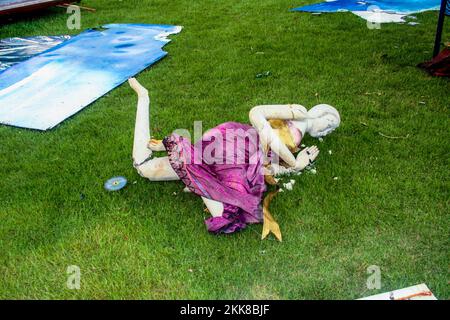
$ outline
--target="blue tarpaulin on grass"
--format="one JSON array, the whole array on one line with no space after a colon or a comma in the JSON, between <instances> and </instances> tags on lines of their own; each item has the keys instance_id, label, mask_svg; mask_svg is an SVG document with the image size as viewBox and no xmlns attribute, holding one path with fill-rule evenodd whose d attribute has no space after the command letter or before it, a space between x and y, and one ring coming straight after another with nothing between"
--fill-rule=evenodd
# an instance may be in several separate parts
<instances>
[{"instance_id":1,"label":"blue tarpaulin on grass","mask_svg":"<svg viewBox=\"0 0 450 320\"><path fill-rule=\"evenodd\" d=\"M15 126L43 130L50 129L96 100L128 79L162 58L167 54L162 48L169 40L166 36L180 32L181 27L166 25L149 25L111 24L100 28L88 30L40 54L0 72L0 123Z\"/></svg>"},{"instance_id":2,"label":"blue tarpaulin on grass","mask_svg":"<svg viewBox=\"0 0 450 320\"><path fill-rule=\"evenodd\" d=\"M359 0L337 0L333 1L329 1L308 5L293 9L294 11L313 12L328 12L351 11L367 11L371 6L375 6L379 9L386 12L402 14L409 14L429 10L438 10L440 5L440 0L367 0L363 1Z\"/></svg>"}]
</instances>

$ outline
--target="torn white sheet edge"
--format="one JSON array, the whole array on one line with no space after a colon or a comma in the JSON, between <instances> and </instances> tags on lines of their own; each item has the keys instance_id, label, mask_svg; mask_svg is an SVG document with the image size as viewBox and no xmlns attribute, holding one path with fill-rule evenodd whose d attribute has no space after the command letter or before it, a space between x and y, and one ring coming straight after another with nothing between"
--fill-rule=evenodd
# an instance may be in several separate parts
<instances>
[{"instance_id":1,"label":"torn white sheet edge","mask_svg":"<svg viewBox=\"0 0 450 320\"><path fill-rule=\"evenodd\" d=\"M406 288L393 291L375 295L359 299L357 300L394 300L399 299L416 294L423 292L431 292L431 291L426 284L420 284ZM434 295L428 296L421 296L413 297L409 300L438 300Z\"/></svg>"},{"instance_id":2,"label":"torn white sheet edge","mask_svg":"<svg viewBox=\"0 0 450 320\"><path fill-rule=\"evenodd\" d=\"M405 17L415 14L423 12L435 10L439 10L439 7L433 8L417 11L406 13L398 13L390 11L385 11L376 8L372 9L370 8L366 11L349 11L371 23L405 23ZM419 23L414 23L409 25L415 25ZM329 0L329 2L336 1L334 0Z\"/></svg>"},{"instance_id":3,"label":"torn white sheet edge","mask_svg":"<svg viewBox=\"0 0 450 320\"><path fill-rule=\"evenodd\" d=\"M374 23L402 23L407 22L403 19L408 15L405 14L391 13L380 11L350 11L354 14L364 19L369 22Z\"/></svg>"}]
</instances>

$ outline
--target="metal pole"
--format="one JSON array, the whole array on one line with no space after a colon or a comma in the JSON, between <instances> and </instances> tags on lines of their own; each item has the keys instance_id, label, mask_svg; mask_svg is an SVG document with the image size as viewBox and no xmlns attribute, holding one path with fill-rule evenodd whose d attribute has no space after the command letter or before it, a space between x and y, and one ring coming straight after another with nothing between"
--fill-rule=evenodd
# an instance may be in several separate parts
<instances>
[{"instance_id":1,"label":"metal pole","mask_svg":"<svg viewBox=\"0 0 450 320\"><path fill-rule=\"evenodd\" d=\"M440 50L440 45L442 36L442 32L443 28L445 15L447 0L441 0L441 5L440 9L438 22L436 34L435 43L434 47L433 58L437 56L439 54Z\"/></svg>"}]
</instances>

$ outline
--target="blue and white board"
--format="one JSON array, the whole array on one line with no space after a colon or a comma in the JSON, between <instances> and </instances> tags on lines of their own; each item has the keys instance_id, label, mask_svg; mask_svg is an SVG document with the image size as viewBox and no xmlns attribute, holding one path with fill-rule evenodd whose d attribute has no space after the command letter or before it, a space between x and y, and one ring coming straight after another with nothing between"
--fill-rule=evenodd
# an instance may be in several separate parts
<instances>
[{"instance_id":1,"label":"blue and white board","mask_svg":"<svg viewBox=\"0 0 450 320\"><path fill-rule=\"evenodd\" d=\"M411 14L429 10L439 10L441 0L329 0L324 2L308 5L293 9L293 11L298 11L320 13L350 11L368 20L373 16L378 15L380 22L389 22L393 21L398 22L403 22L402 17ZM371 15L369 12L374 12L377 14Z\"/></svg>"},{"instance_id":2,"label":"blue and white board","mask_svg":"<svg viewBox=\"0 0 450 320\"><path fill-rule=\"evenodd\" d=\"M128 79L162 58L168 53L161 49L169 40L167 36L181 31L181 27L166 25L123 24L110 24L97 29L88 30L38 55L7 69L0 73L0 123L20 127L42 130L50 129L96 100Z\"/></svg>"},{"instance_id":3,"label":"blue and white board","mask_svg":"<svg viewBox=\"0 0 450 320\"><path fill-rule=\"evenodd\" d=\"M315 12L328 12L351 11L366 11L371 6L375 6L383 11L387 11L392 13L407 14L415 13L428 10L437 10L440 6L440 0L336 0L332 1L329 1L308 5L293 9L294 11Z\"/></svg>"}]
</instances>

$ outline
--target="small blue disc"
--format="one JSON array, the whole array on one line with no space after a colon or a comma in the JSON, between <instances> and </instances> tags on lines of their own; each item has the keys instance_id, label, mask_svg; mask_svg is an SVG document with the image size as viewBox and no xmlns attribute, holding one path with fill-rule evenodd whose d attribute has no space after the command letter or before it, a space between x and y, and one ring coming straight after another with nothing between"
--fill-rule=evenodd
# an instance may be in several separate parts
<instances>
[{"instance_id":1,"label":"small blue disc","mask_svg":"<svg viewBox=\"0 0 450 320\"><path fill-rule=\"evenodd\" d=\"M104 186L106 190L111 191L117 191L122 189L123 188L127 185L127 180L125 177L119 176L118 177L114 177L105 182Z\"/></svg>"}]
</instances>

